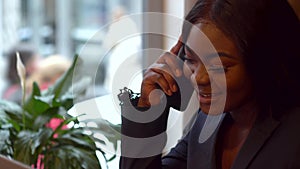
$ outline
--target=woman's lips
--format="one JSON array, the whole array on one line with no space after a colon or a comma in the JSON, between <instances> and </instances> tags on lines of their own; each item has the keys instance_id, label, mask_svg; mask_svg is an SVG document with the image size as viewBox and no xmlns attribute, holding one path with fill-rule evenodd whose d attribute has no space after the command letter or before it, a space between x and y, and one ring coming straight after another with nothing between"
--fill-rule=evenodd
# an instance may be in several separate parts
<instances>
[{"instance_id":1,"label":"woman's lips","mask_svg":"<svg viewBox=\"0 0 300 169\"><path fill-rule=\"evenodd\" d=\"M210 103L214 100L216 100L216 96L218 96L218 94L204 93L198 93L198 96L200 103L205 104L212 104Z\"/></svg>"},{"instance_id":2,"label":"woman's lips","mask_svg":"<svg viewBox=\"0 0 300 169\"><path fill-rule=\"evenodd\" d=\"M213 95L209 94L201 94L199 93L198 95L200 103L206 104L210 104L211 102L212 97L211 96Z\"/></svg>"}]
</instances>

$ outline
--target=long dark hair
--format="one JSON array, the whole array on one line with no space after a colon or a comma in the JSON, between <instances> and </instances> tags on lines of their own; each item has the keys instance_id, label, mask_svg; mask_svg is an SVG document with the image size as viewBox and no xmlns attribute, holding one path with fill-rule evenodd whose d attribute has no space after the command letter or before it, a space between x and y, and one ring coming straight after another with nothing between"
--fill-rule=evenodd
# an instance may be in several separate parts
<instances>
[{"instance_id":1,"label":"long dark hair","mask_svg":"<svg viewBox=\"0 0 300 169\"><path fill-rule=\"evenodd\" d=\"M234 41L240 53L244 60L246 67L248 73L253 82L256 100L261 110L266 112L271 109L274 116L278 116L285 111L300 103L300 47L299 43L294 43L300 40L300 23L295 13L286 0L261 0L257 1L251 0L198 0L192 9L188 14L185 19L192 24L196 24L204 20L212 22L230 38ZM189 27L185 23L183 27L183 32L188 32Z\"/></svg>"}]
</instances>

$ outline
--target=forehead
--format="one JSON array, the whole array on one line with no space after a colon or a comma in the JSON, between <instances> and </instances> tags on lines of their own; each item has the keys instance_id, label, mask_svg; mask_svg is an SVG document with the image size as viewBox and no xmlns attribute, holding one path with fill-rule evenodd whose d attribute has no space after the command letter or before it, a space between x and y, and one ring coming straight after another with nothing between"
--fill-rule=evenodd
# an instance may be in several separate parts
<instances>
[{"instance_id":1,"label":"forehead","mask_svg":"<svg viewBox=\"0 0 300 169\"><path fill-rule=\"evenodd\" d=\"M239 56L237 54L237 50L233 42L219 29L213 24L209 23L198 23L200 24L193 25L190 30L189 34L187 38L186 44L193 52L199 56L201 56L219 52L223 52L231 54L235 56Z\"/></svg>"}]
</instances>

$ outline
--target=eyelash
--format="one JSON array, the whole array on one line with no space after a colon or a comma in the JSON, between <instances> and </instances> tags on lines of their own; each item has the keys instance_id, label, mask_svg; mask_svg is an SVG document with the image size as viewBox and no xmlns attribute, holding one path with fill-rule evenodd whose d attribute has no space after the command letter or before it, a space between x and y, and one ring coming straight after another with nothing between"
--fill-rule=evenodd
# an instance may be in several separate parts
<instances>
[{"instance_id":1,"label":"eyelash","mask_svg":"<svg viewBox=\"0 0 300 169\"><path fill-rule=\"evenodd\" d=\"M214 66L210 66L208 69L208 71L220 72L224 72L222 71L226 72L228 68L222 65L212 65Z\"/></svg>"},{"instance_id":2,"label":"eyelash","mask_svg":"<svg viewBox=\"0 0 300 169\"><path fill-rule=\"evenodd\" d=\"M207 69L208 71L219 72L225 72L229 69L228 68L222 65L211 65L213 66L209 66ZM192 65L195 64L195 61L192 59L187 58L185 54L182 59L182 60L188 64L188 65Z\"/></svg>"},{"instance_id":3,"label":"eyelash","mask_svg":"<svg viewBox=\"0 0 300 169\"><path fill-rule=\"evenodd\" d=\"M194 64L196 62L192 59L190 59L185 56L187 55L184 55L182 59L182 60L188 64Z\"/></svg>"},{"instance_id":4,"label":"eyelash","mask_svg":"<svg viewBox=\"0 0 300 169\"><path fill-rule=\"evenodd\" d=\"M195 62L191 59L184 59L184 63L185 62L190 65L194 64Z\"/></svg>"}]
</instances>

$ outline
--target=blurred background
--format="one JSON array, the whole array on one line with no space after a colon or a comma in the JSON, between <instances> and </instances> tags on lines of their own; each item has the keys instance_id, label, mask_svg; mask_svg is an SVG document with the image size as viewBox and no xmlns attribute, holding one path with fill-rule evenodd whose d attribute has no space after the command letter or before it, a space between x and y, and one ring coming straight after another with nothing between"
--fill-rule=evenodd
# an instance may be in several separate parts
<instances>
[{"instance_id":1,"label":"blurred background","mask_svg":"<svg viewBox=\"0 0 300 169\"><path fill-rule=\"evenodd\" d=\"M146 12L157 12L170 15L179 19L184 17L196 0L88 0L0 0L0 59L0 93L3 98L12 100L19 97L18 94L14 94L17 89L18 78L16 77L15 64L15 52L19 51L22 59L26 65L29 82L36 81L40 81L45 88L55 81L66 69L75 54L80 54L84 61L87 69L83 71L86 75L95 77L93 81L97 87L86 99L104 94L111 93L113 88L112 81L117 68L130 52L129 46L135 51L147 49L152 49L169 50L172 45L176 43L176 38L180 33L181 23L175 22L171 19L167 17L153 19L149 17L131 18L129 22L116 24L115 27L111 26L111 22L117 22L121 17L139 14ZM162 51L146 53L146 52L139 53L131 64L139 69L144 69L156 60ZM123 40L124 44L112 40L113 35L126 29L135 32L151 32L151 29L162 33L161 34L149 33L138 35L130 41ZM296 12L300 17L300 5L298 0L288 0ZM48 69L47 76L36 73L44 71ZM57 58L43 61L46 57ZM57 69L56 73L51 73L53 69ZM46 68L41 68L45 65L49 66ZM41 61L50 63L39 63ZM59 60L60 57L64 58Z\"/></svg>"},{"instance_id":2,"label":"blurred background","mask_svg":"<svg viewBox=\"0 0 300 169\"><path fill-rule=\"evenodd\" d=\"M65 70L75 53L80 54L90 69L84 71L86 73L95 76L95 69L98 73L95 81L100 89L91 97L102 95L111 92L111 82L107 82L107 78L112 77L114 72L110 69L110 64L116 62L106 58L98 66L99 57L107 56L113 58L113 50L107 55L109 43L110 28L109 24L121 17L134 14L140 14L143 12L156 12L167 13L183 19L185 11L193 4L195 0L183 1L185 0L176 0L176 4L171 0L65 0L1 0L0 3L0 76L1 81L0 88L0 93L3 98L13 100L12 96L16 89L14 86L18 81L15 70L15 52L19 51L27 69L28 78L32 81L43 81L36 78L42 75L30 75L36 72L41 72L41 65L55 65L46 69L60 69L61 71L52 77L42 77L47 85L54 81ZM137 36L132 44L139 49L158 48L164 50L168 49L175 43L175 39L170 39L160 35L147 35ZM162 19L155 22L141 17L132 21L138 31L150 30L151 26L163 32L171 31L174 25L168 25L167 20ZM152 63L158 56L142 54L133 65L139 67L145 67ZM52 63L40 64L45 58L53 56L65 58L62 60L49 59ZM62 62L62 64L57 66L54 63Z\"/></svg>"},{"instance_id":3,"label":"blurred background","mask_svg":"<svg viewBox=\"0 0 300 169\"><path fill-rule=\"evenodd\" d=\"M1 0L0 3L0 82L0 96L4 99L20 103L22 98L22 93L18 76L16 70L16 52L19 52L22 60L26 66L27 92L30 93L34 81L38 83L42 90L46 89L58 79L69 67L75 54L79 54L84 61L84 70L80 73L92 77L94 86L87 86L88 90L85 96L78 101L78 102L86 100L112 93L114 89L119 93L119 89L125 86L113 86L115 74L120 67L126 70L130 68L133 70L143 70L156 60L163 51L169 50L171 46L175 44L180 33L181 22L186 10L191 7L195 0L81 0ZM106 113L102 114L108 119L115 120L111 110L114 105L106 104L107 99L103 98L101 110ZM179 19L179 23L167 17L160 16L153 18L140 15L145 12L155 12L168 14ZM140 71L134 84L135 92L139 92L138 89L142 79L142 71ZM135 36L120 40L119 34L123 33L128 34L135 34ZM108 164L112 168L118 168L118 158ZM158 49L148 52L138 52L148 49ZM94 107L84 106L85 110ZM143 34L138 34L138 32L150 32ZM164 36L172 33L173 36ZM134 15L139 17L126 17ZM119 19L123 17L128 19Z\"/></svg>"}]
</instances>

